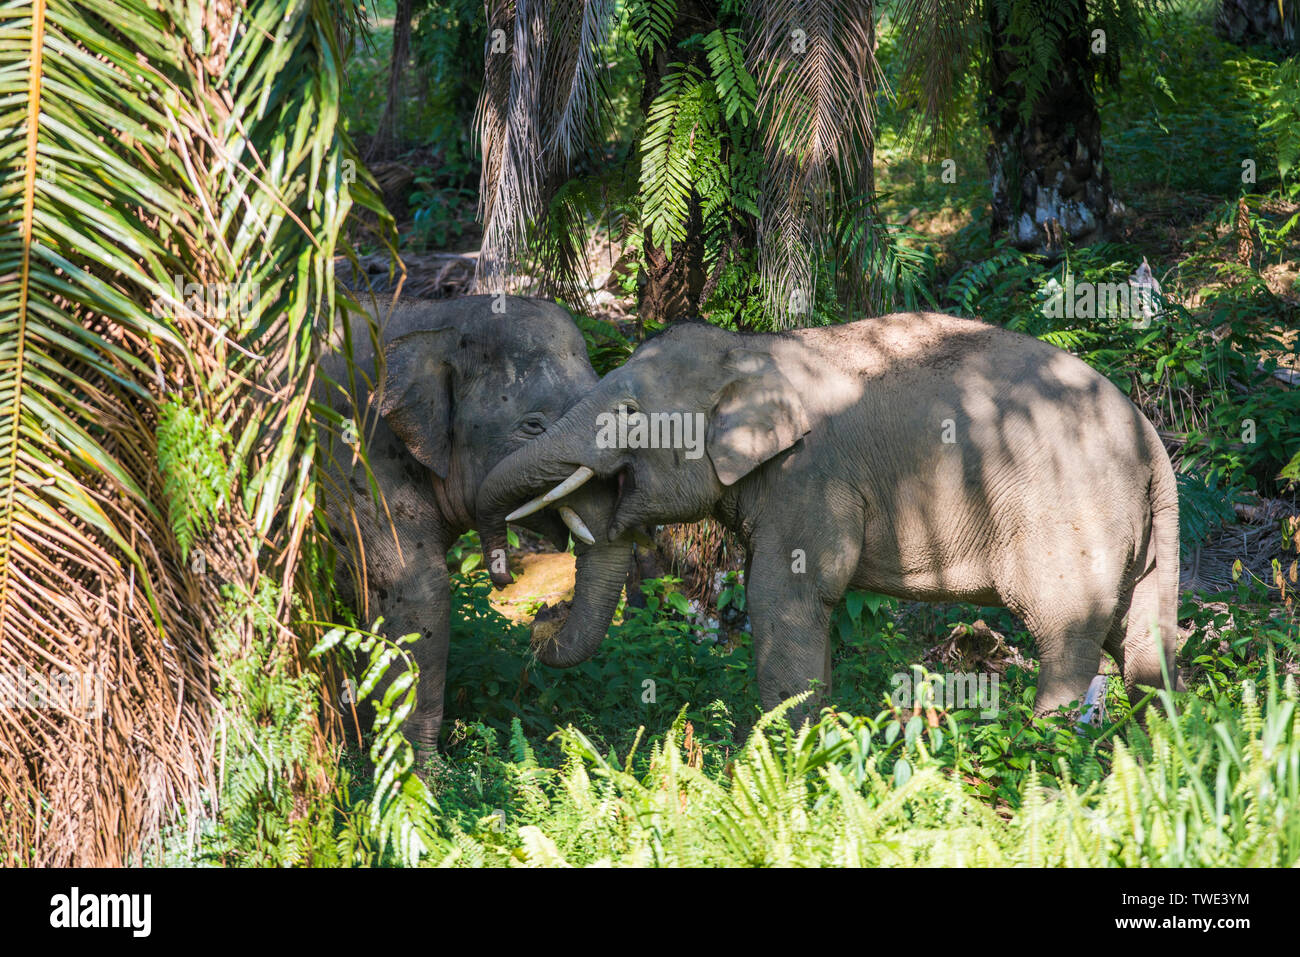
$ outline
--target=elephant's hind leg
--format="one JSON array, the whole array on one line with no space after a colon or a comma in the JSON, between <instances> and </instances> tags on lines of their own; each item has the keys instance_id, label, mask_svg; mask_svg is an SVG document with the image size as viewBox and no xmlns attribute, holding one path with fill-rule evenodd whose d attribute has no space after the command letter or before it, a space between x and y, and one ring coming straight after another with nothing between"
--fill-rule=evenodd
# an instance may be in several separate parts
<instances>
[{"instance_id":1,"label":"elephant's hind leg","mask_svg":"<svg viewBox=\"0 0 1300 957\"><path fill-rule=\"evenodd\" d=\"M1157 638L1159 610L1158 575L1156 567L1148 565L1133 586L1127 613L1122 622L1122 655L1118 657L1130 703L1135 705L1144 696L1143 687L1163 688L1165 680L1161 664L1161 657L1165 650ZM1167 666L1171 676L1177 676L1172 657ZM1175 645L1167 642L1168 653L1172 655Z\"/></svg>"},{"instance_id":2,"label":"elephant's hind leg","mask_svg":"<svg viewBox=\"0 0 1300 957\"><path fill-rule=\"evenodd\" d=\"M1067 572L1060 565L1047 562L1035 563L1031 586L1002 590L1008 607L1020 615L1037 642L1040 664L1035 709L1036 714L1046 714L1083 699L1093 678L1099 671L1103 649L1116 623L1117 609L1116 597L1121 590L1123 570L1116 562L1112 569L1104 562L1091 562L1087 547L1071 549L1082 561L1072 563Z\"/></svg>"}]
</instances>

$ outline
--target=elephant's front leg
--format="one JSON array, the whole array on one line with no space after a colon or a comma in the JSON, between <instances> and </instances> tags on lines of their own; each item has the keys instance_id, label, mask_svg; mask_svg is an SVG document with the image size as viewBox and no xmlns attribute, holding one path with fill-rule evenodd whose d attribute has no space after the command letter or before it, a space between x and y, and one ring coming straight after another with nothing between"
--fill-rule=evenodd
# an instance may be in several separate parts
<instances>
[{"instance_id":1,"label":"elephant's front leg","mask_svg":"<svg viewBox=\"0 0 1300 957\"><path fill-rule=\"evenodd\" d=\"M410 742L422 750L436 750L443 718L450 623L450 583L445 561L437 547L417 550L415 540L407 537L403 542L406 562L398 565L395 574L381 584L372 580L370 608L372 617L383 617L382 632L390 641L412 633L419 636L407 649L419 669L415 708L405 721L403 731ZM387 688L403 671L402 658L391 663L373 698L381 700Z\"/></svg>"},{"instance_id":2,"label":"elephant's front leg","mask_svg":"<svg viewBox=\"0 0 1300 957\"><path fill-rule=\"evenodd\" d=\"M769 710L788 698L811 689L815 693L789 715L791 723L797 726L805 717L814 720L831 689L831 658L830 625L833 609L845 592L861 552L861 536L840 525L832 530L810 530L804 525L755 542L746 591L752 627L759 690L763 708Z\"/></svg>"},{"instance_id":3,"label":"elephant's front leg","mask_svg":"<svg viewBox=\"0 0 1300 957\"><path fill-rule=\"evenodd\" d=\"M422 601L427 602L428 615L411 630L421 632L412 649L420 674L414 711L407 720L405 729L408 739L425 749L432 750L437 748L444 712L447 665L450 635L450 583L445 561L438 553L425 572L415 571Z\"/></svg>"}]
</instances>

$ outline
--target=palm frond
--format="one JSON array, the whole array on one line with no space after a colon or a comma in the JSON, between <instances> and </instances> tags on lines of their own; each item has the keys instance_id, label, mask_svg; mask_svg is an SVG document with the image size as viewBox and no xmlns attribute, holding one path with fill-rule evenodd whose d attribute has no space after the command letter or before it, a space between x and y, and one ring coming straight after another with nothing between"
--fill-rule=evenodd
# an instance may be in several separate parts
<instances>
[{"instance_id":1,"label":"palm frond","mask_svg":"<svg viewBox=\"0 0 1300 957\"><path fill-rule=\"evenodd\" d=\"M932 148L936 146L951 127L950 121L961 103L958 88L980 44L978 9L970 0L899 0L894 17L904 63L897 93L902 101L915 104L917 111L913 129L928 128Z\"/></svg>"},{"instance_id":2,"label":"palm frond","mask_svg":"<svg viewBox=\"0 0 1300 957\"><path fill-rule=\"evenodd\" d=\"M758 80L758 112L766 134L767 186L760 210L759 261L770 309L778 324L797 324L812 311L816 262L829 226L829 211L834 196L853 197L869 191L873 136L874 96L882 81L874 55L873 8L869 0L758 0L754 12L758 27L749 52L750 71Z\"/></svg>"},{"instance_id":3,"label":"palm frond","mask_svg":"<svg viewBox=\"0 0 1300 957\"><path fill-rule=\"evenodd\" d=\"M539 235L555 233L544 225L574 158L594 142L598 124L597 102L601 85L600 54L609 39L615 5L613 0L488 0L485 81L476 113L476 125L483 155L479 213L484 229L475 282L479 291L503 291L512 279L512 269L530 258L530 244ZM541 275L542 293L559 294L580 286L572 273L559 276Z\"/></svg>"},{"instance_id":4,"label":"palm frond","mask_svg":"<svg viewBox=\"0 0 1300 957\"><path fill-rule=\"evenodd\" d=\"M614 0L575 0L558 4L552 21L547 70L549 75L558 78L553 87L555 101L547 111L547 153L567 167L588 144L593 142L598 128L597 100L601 90L600 55L608 41L613 22Z\"/></svg>"},{"instance_id":5,"label":"palm frond","mask_svg":"<svg viewBox=\"0 0 1300 957\"><path fill-rule=\"evenodd\" d=\"M212 729L217 710L211 638L219 629L247 642L253 633L239 610L265 580L278 586L283 621L313 508L313 431L307 411L318 328L333 312L332 258L356 166L337 128L340 76L339 13L323 0L244 0L219 12L177 0L33 0L7 6L1 17L0 71L13 93L0 104L0 127L15 131L0 181L0 684L27 689L36 675L65 674L103 694L90 702L60 696L8 711L0 729L0 856L9 864L122 864L135 859L142 842L213 785ZM165 399L185 406L234 467L218 484L209 519L175 526L159 461L159 409Z\"/></svg>"}]
</instances>

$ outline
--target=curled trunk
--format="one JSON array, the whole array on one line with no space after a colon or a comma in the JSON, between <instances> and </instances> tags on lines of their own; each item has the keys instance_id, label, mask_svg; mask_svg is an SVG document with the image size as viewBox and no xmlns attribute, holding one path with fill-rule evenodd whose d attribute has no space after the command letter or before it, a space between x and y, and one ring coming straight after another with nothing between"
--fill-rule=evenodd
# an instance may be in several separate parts
<instances>
[{"instance_id":1,"label":"curled trunk","mask_svg":"<svg viewBox=\"0 0 1300 957\"><path fill-rule=\"evenodd\" d=\"M607 531L613 516L614 494L608 482L594 481L553 504L573 507L590 528L597 543L578 547L575 595L570 605L541 610L533 625L533 644L540 661L554 667L571 667L594 655L603 641L630 568L633 542L629 534L610 541ZM525 445L496 466L479 489L476 510L485 557L494 585L508 584L506 518L516 507L570 477L578 466L565 451L564 433L549 433Z\"/></svg>"},{"instance_id":2,"label":"curled trunk","mask_svg":"<svg viewBox=\"0 0 1300 957\"><path fill-rule=\"evenodd\" d=\"M604 639L627 577L631 556L631 543L620 540L613 543L586 548L578 553L575 592L573 602L540 610L532 628L532 645L539 660L548 666L565 668L577 665L593 656Z\"/></svg>"}]
</instances>

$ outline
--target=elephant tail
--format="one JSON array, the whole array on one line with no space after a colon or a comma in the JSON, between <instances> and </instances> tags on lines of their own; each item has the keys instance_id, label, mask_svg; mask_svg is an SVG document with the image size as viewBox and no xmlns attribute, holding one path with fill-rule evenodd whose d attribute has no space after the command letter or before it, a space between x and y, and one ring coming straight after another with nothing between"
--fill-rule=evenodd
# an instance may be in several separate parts
<instances>
[{"instance_id":1,"label":"elephant tail","mask_svg":"<svg viewBox=\"0 0 1300 957\"><path fill-rule=\"evenodd\" d=\"M1158 610L1156 620L1171 683L1179 691L1183 683L1178 675L1175 659L1179 635L1178 622L1180 555L1179 501L1174 471L1155 428L1148 423L1149 436L1152 443L1153 476L1151 486L1151 517L1154 548L1157 600Z\"/></svg>"}]
</instances>

